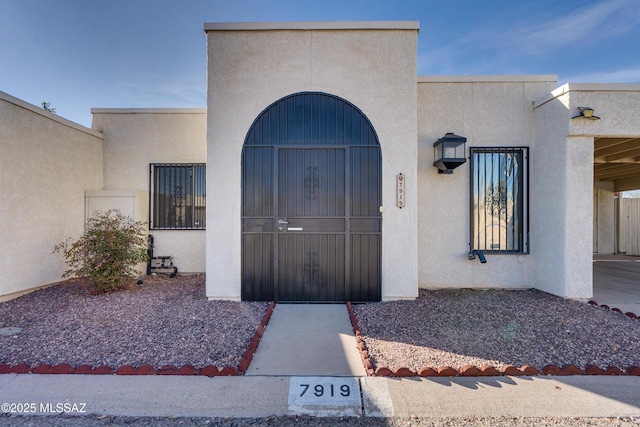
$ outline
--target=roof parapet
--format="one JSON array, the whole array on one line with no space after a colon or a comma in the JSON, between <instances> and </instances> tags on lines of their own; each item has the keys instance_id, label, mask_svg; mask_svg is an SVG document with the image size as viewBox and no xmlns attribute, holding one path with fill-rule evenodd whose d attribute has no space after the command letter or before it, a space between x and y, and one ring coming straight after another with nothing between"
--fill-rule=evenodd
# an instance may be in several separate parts
<instances>
[{"instance_id":1,"label":"roof parapet","mask_svg":"<svg viewBox=\"0 0 640 427\"><path fill-rule=\"evenodd\" d=\"M103 134L100 132L90 128L88 128L80 124L53 113L15 97L4 92L0 91L0 99L15 105L19 107L62 124L69 127L99 138L103 138Z\"/></svg>"},{"instance_id":2,"label":"roof parapet","mask_svg":"<svg viewBox=\"0 0 640 427\"><path fill-rule=\"evenodd\" d=\"M417 76L417 83L487 83L518 82L557 82L557 75L480 75L446 76Z\"/></svg>"},{"instance_id":3,"label":"roof parapet","mask_svg":"<svg viewBox=\"0 0 640 427\"><path fill-rule=\"evenodd\" d=\"M533 109L537 108L559 97L572 91L595 92L640 92L640 84L610 83L567 83L552 91L552 92L540 99L533 102Z\"/></svg>"},{"instance_id":4,"label":"roof parapet","mask_svg":"<svg viewBox=\"0 0 640 427\"><path fill-rule=\"evenodd\" d=\"M204 31L261 31L284 30L419 30L420 26L419 21L318 21L312 21L308 22L212 22L204 24Z\"/></svg>"}]
</instances>

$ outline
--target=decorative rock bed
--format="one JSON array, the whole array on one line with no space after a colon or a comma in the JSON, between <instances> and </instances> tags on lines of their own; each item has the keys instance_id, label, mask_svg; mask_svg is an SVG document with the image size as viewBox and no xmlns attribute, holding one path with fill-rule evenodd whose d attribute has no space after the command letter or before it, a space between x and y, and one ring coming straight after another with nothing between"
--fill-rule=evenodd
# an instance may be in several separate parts
<instances>
[{"instance_id":1,"label":"decorative rock bed","mask_svg":"<svg viewBox=\"0 0 640 427\"><path fill-rule=\"evenodd\" d=\"M525 375L529 376L538 375L627 375L640 376L640 363L633 363L623 367L611 366L601 367L594 364L587 364L582 367L571 364L562 365L548 364L538 368L529 364L524 364L519 367L508 363L501 366L496 366L489 364L478 366L470 364L457 367L447 366L427 366L412 369L403 365L390 366L378 365L371 356L367 343L367 338L361 331L356 313L352 304L347 302L347 307L356 338L356 344L359 350L368 375L400 377L485 376L496 376L505 375L512 376ZM585 307L590 307L579 302L563 300L552 295L547 298L555 299L562 304L578 304ZM634 319L639 318L633 313L623 313L619 310L613 309L611 315L625 314L627 318ZM389 320L396 317L390 314L399 308L394 308L384 313L384 318ZM631 356L636 362L640 356L631 348ZM416 325L393 326L397 328L416 328ZM429 292L421 290L421 297L425 297ZM405 310L410 303L404 301ZM597 307L596 303L591 300L590 304ZM415 316L406 316L419 319L419 315ZM400 306L403 302L393 302ZM399 344L394 342L391 346L396 346ZM637 337L640 335L636 335L636 342L640 341ZM544 306L539 308L544 312ZM623 333L629 332L623 328ZM379 341L372 340L377 345ZM477 339L483 339L480 335ZM601 308L609 309L605 306ZM477 323L476 327L480 327Z\"/></svg>"}]
</instances>

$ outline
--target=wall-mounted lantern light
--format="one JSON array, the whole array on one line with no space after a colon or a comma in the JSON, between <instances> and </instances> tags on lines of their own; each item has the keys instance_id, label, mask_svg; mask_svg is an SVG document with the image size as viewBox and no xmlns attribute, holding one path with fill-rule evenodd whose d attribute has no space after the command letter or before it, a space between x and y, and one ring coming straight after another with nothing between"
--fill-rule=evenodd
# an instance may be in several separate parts
<instances>
[{"instance_id":1,"label":"wall-mounted lantern light","mask_svg":"<svg viewBox=\"0 0 640 427\"><path fill-rule=\"evenodd\" d=\"M601 118L594 115L594 109L590 107L578 107L579 113L578 115L573 117L573 119L580 118L585 118L591 120L597 120Z\"/></svg>"},{"instance_id":2,"label":"wall-mounted lantern light","mask_svg":"<svg viewBox=\"0 0 640 427\"><path fill-rule=\"evenodd\" d=\"M453 133L446 133L443 137L439 138L433 145L434 149L434 160L433 165L439 169L438 174L452 174L454 169L466 162L466 144L467 138Z\"/></svg>"}]
</instances>

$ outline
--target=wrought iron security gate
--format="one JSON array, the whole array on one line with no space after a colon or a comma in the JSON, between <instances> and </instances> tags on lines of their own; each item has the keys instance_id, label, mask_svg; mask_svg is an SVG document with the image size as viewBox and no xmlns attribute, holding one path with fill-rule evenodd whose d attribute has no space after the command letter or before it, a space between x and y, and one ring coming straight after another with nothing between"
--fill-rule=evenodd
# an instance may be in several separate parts
<instances>
[{"instance_id":1,"label":"wrought iron security gate","mask_svg":"<svg viewBox=\"0 0 640 427\"><path fill-rule=\"evenodd\" d=\"M380 267L381 243L381 156L377 137L370 123L362 113L346 101L330 95L318 93L302 93L284 98L271 105L256 119L246 138L242 158L242 300L275 300L281 302L314 302L379 301L381 292Z\"/></svg>"}]
</instances>

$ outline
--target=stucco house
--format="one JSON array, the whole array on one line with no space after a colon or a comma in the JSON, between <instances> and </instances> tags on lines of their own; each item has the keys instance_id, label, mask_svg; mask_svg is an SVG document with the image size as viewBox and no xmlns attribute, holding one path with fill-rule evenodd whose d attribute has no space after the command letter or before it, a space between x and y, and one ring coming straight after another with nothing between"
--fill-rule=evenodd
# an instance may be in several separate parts
<instances>
[{"instance_id":1,"label":"stucco house","mask_svg":"<svg viewBox=\"0 0 640 427\"><path fill-rule=\"evenodd\" d=\"M614 192L640 188L640 84L565 84L559 88L554 75L510 76L416 76L419 22L205 23L208 61L207 109L94 109L91 130L0 92L0 245L0 298L7 299L58 281L64 266L62 258L50 253L55 243L82 232L84 221L95 210L117 207L136 219L148 221L157 253L172 255L181 272L206 272L206 296L212 299L312 302L373 301L416 298L419 288L535 288L565 297L581 299L592 297L592 254L615 252Z\"/></svg>"}]
</instances>

